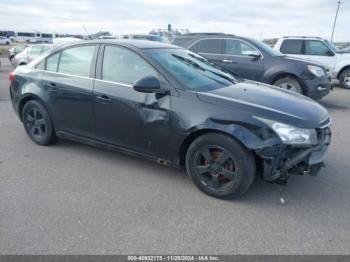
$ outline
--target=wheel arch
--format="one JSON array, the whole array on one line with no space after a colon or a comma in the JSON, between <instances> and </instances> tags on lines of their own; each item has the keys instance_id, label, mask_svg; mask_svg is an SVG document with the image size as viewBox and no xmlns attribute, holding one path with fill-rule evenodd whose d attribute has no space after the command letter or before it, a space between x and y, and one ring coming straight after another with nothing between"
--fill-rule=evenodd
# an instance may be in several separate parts
<instances>
[{"instance_id":1,"label":"wheel arch","mask_svg":"<svg viewBox=\"0 0 350 262\"><path fill-rule=\"evenodd\" d=\"M42 99L38 96L34 94L31 93L26 95L20 100L18 107L18 114L22 122L22 115L23 109L26 103L32 100L35 100L41 103L41 104L46 110L49 114L50 116L50 112L45 105L45 104Z\"/></svg>"},{"instance_id":2,"label":"wheel arch","mask_svg":"<svg viewBox=\"0 0 350 262\"><path fill-rule=\"evenodd\" d=\"M337 75L337 79L339 79L342 73L346 70L350 69L350 65L347 65L343 67L342 66L341 71L340 69Z\"/></svg>"},{"instance_id":3,"label":"wheel arch","mask_svg":"<svg viewBox=\"0 0 350 262\"><path fill-rule=\"evenodd\" d=\"M251 151L255 154L250 143L243 138L248 133L242 134L242 132L237 132L231 133L224 129L204 128L200 129L198 129L188 134L181 144L179 152L179 166L184 168L185 164L186 154L189 147L195 139L206 134L216 133L225 135L233 139L243 146L245 148L250 151ZM254 134L250 134L249 137ZM257 141L252 141L255 142Z\"/></svg>"},{"instance_id":4,"label":"wheel arch","mask_svg":"<svg viewBox=\"0 0 350 262\"><path fill-rule=\"evenodd\" d=\"M292 73L288 72L280 72L276 74L271 78L270 84L272 85L277 81L280 79L287 77L293 78L295 80L299 83L302 89L303 95L306 95L307 93L307 91L304 85L300 80L298 76Z\"/></svg>"}]
</instances>

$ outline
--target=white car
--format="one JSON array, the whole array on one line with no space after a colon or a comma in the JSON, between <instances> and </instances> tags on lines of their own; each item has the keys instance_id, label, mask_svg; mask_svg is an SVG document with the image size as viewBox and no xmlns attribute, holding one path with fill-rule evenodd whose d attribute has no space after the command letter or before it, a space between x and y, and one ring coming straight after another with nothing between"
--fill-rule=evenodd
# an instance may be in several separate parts
<instances>
[{"instance_id":1,"label":"white car","mask_svg":"<svg viewBox=\"0 0 350 262\"><path fill-rule=\"evenodd\" d=\"M342 86L346 88L350 89L350 54L340 51L337 47L327 40L317 37L306 37L302 36L298 37L290 36L288 37L284 37L278 40L274 48L282 53L292 57L302 58L305 59L315 61L324 65L329 69L329 74L332 79L337 79Z\"/></svg>"},{"instance_id":2,"label":"white car","mask_svg":"<svg viewBox=\"0 0 350 262\"><path fill-rule=\"evenodd\" d=\"M0 45L9 45L11 42L12 41L8 38L0 36Z\"/></svg>"},{"instance_id":3,"label":"white car","mask_svg":"<svg viewBox=\"0 0 350 262\"><path fill-rule=\"evenodd\" d=\"M36 45L31 45L26 48L21 52L16 55L13 60L13 64L16 68L19 65L25 65L27 64L34 59L45 52L55 47L53 46L55 45L45 44L34 44Z\"/></svg>"}]
</instances>

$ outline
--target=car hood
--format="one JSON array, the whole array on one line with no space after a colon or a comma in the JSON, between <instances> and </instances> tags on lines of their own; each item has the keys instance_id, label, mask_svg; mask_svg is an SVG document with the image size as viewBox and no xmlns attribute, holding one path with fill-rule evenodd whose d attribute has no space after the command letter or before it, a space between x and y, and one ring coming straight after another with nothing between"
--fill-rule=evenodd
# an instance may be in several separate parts
<instances>
[{"instance_id":1,"label":"car hood","mask_svg":"<svg viewBox=\"0 0 350 262\"><path fill-rule=\"evenodd\" d=\"M252 81L245 81L233 85L206 92L197 92L198 99L204 102L230 108L237 112L243 112L252 116L256 116L303 128L319 128L322 122L326 120L329 116L329 115L326 109L316 102L302 95L297 94L272 86Z\"/></svg>"},{"instance_id":2,"label":"car hood","mask_svg":"<svg viewBox=\"0 0 350 262\"><path fill-rule=\"evenodd\" d=\"M282 56L281 59L285 60L284 61L293 62L295 62L293 63L298 62L302 64L309 65L311 64L312 65L327 67L326 65L319 62L315 61L311 59L307 59L299 58L288 56Z\"/></svg>"}]
</instances>

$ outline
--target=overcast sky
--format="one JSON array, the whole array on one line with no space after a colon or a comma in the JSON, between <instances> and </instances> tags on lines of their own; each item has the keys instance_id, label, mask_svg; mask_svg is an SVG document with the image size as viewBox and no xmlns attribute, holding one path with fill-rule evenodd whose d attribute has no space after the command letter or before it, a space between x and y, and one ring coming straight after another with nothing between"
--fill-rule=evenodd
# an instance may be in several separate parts
<instances>
[{"instance_id":1,"label":"overcast sky","mask_svg":"<svg viewBox=\"0 0 350 262\"><path fill-rule=\"evenodd\" d=\"M332 26L338 0L202 0L116 0L112 1L96 0L0 0L0 30L55 32L62 33L75 33L84 34L83 24L91 34L99 30L110 31L115 34L136 33L147 33L152 29L165 28L170 22L174 28L187 28L192 32L225 32L259 39L264 38L279 37L285 35L310 35L330 38ZM336 41L350 41L350 0L343 0L340 9L334 39Z\"/></svg>"}]
</instances>

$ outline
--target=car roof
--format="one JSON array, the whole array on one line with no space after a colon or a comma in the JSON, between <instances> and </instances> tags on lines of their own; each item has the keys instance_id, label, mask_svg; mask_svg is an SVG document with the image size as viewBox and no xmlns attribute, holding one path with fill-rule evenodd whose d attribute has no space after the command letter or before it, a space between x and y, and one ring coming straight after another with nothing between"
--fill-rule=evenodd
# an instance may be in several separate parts
<instances>
[{"instance_id":1,"label":"car roof","mask_svg":"<svg viewBox=\"0 0 350 262\"><path fill-rule=\"evenodd\" d=\"M314 39L323 40L323 38L314 36L283 36L282 39Z\"/></svg>"},{"instance_id":2,"label":"car roof","mask_svg":"<svg viewBox=\"0 0 350 262\"><path fill-rule=\"evenodd\" d=\"M173 45L155 41L142 40L130 39L100 39L96 40L92 40L78 41L70 43L60 46L61 47L66 47L84 44L115 44L127 47L132 47L140 49L153 49L176 48L180 48L180 47Z\"/></svg>"},{"instance_id":3,"label":"car roof","mask_svg":"<svg viewBox=\"0 0 350 262\"><path fill-rule=\"evenodd\" d=\"M173 42L174 44L178 44L183 47L187 48L193 44L195 42L202 39L219 38L230 38L251 41L251 39L239 36L233 34L217 33L188 33L190 34L186 34L175 37Z\"/></svg>"}]
</instances>

